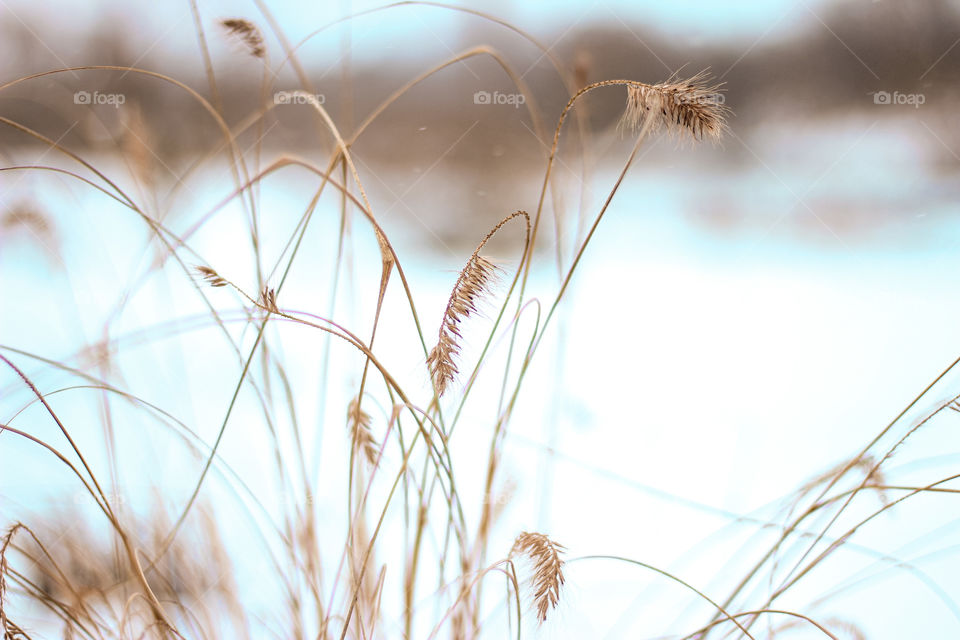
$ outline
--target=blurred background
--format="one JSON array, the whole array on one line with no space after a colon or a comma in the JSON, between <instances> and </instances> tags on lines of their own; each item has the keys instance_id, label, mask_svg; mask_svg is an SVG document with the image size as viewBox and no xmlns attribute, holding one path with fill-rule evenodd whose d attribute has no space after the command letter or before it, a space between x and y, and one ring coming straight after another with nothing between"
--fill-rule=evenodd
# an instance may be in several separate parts
<instances>
[{"instance_id":1,"label":"blurred background","mask_svg":"<svg viewBox=\"0 0 960 640\"><path fill-rule=\"evenodd\" d=\"M749 3L684 2L282 3L90 2L4 0L0 7L0 157L4 167L46 165L98 176L23 130L27 127L90 162L169 228L191 236L197 254L235 281L256 282L242 210L235 198L201 227L199 223L235 189L218 126L195 97L169 81L123 70L78 70L14 80L66 67L112 65L157 71L197 91L239 129L238 146L262 167L285 155L324 165L335 143L308 105L286 103L277 92L302 89L296 65L346 137L382 102L418 75L480 45L498 52L536 101L521 103L511 75L490 55L470 56L423 80L362 131L352 149L374 212L408 268L428 336L433 336L456 273L486 232L510 211L536 209L554 126L570 94L555 64L575 87L614 77L657 83L709 69L733 115L720 144L689 144L661 135L646 142L590 246L505 439L503 484L509 496L495 539L505 549L520 529L549 532L575 555L617 553L669 568L720 600L766 548L790 491L857 453L960 354L960 224L957 207L960 190L960 3L947 0L771 0ZM65 387L69 377L34 356L107 376L161 406L212 443L235 379L216 379L221 360L233 362L192 319L205 311L182 273L155 270L163 250L140 221L90 186L43 169L0 171L0 347L46 389ZM781 604L853 623L866 638L958 637L956 521L949 495L884 514ZM576 107L583 120L566 124L532 286L545 300L557 290L558 274L609 193L633 141L616 127L626 102L622 87L594 91ZM661 637L685 627L686 605L651 607L672 595L657 578L622 566L570 565L570 595L544 637ZM284 304L322 314L337 300L337 318L366 332L380 268L376 243L364 227L351 242L352 269L338 291L327 277L336 252L338 199L331 196L284 293ZM5 523L49 512L78 501L70 478L34 464L43 454L0 435L0 513ZM181 506L200 466L162 435L145 436L133 417L114 445L144 465L160 460L155 476L115 484ZM308 388L330 390L300 406L307 425L339 424L360 376L356 358L345 351L329 357L350 373L324 382L317 365L329 344L301 337L285 353ZM281 173L259 185L267 273L318 184L311 173ZM888 463L902 483L924 484L951 474L960 461L953 421L943 415ZM429 388L406 318L379 337L385 360L423 392ZM251 453L260 425L245 417L224 442L223 459L253 475L270 467ZM0 418L13 425L43 418L16 378L7 370L0 378ZM224 18L246 18L264 31L266 55L261 62L217 24ZM454 449L486 447L492 415L479 413L498 389L493 379L476 393L478 434L464 428ZM345 466L337 428L318 429L306 439L325 469ZM89 448L102 448L103 407L88 399L62 400L63 411L89 421ZM958 392L949 374L914 410L921 413ZM494 244L495 256L510 269L519 261L516 235ZM481 478L485 463L466 456L464 478ZM211 85L195 25L202 25L215 87ZM403 300L392 291L387 310L403 317ZM283 42L298 48L296 61L285 59ZM343 509L334 489L329 509Z\"/></svg>"},{"instance_id":2,"label":"blurred background","mask_svg":"<svg viewBox=\"0 0 960 640\"><path fill-rule=\"evenodd\" d=\"M569 69L576 85L614 77L656 82L708 69L725 87L734 115L720 160L694 155L725 174L720 184L690 194L689 223L728 233L760 228L838 247L886 232L913 235L918 217L945 215L960 141L951 114L960 67L957 63L958 9L950 0L778 2L723 9L710 2L684 2L668 8L651 2L488 3L483 10L530 34ZM436 64L480 44L500 50L531 89L544 113L547 141L539 140L527 110L510 105L474 105L476 91L513 92L509 78L491 57L472 57L439 73L397 102L358 142L357 152L381 178L368 186L384 199L403 192L403 203L390 214L429 216L436 193L420 174L427 169L458 172L445 194L483 228L502 211L528 205L531 191L510 178L519 170L537 173L557 115L568 95L548 56L513 31L473 15L440 7L410 5L378 10L376 3L329 3L313 6L285 2L268 10L289 43L299 45L299 60L336 121L348 132L392 91ZM171 182L194 157L217 143L219 132L193 98L168 84L121 71L61 73L8 88L0 99L6 116L72 146L104 150L129 137L131 122L150 151L142 161L155 180ZM6 2L0 45L9 79L70 65L130 65L171 74L210 98L190 4L153 6L105 1L85 4L83 11L55 2L34 3ZM240 54L242 46L207 23L211 59L226 120L235 124L256 109L262 66ZM248 142L306 154L328 143L307 107L276 109L266 116L266 132L249 131ZM610 133L623 108L622 91L594 92L583 104L595 133ZM269 23L263 24L275 90L299 88L296 75ZM203 3L199 17L209 23L222 16L261 18L255 4ZM124 94L124 108L77 108L72 95L77 91ZM651 164L689 161L666 144L654 152ZM31 141L7 126L0 140L7 151ZM465 227L439 215L430 225L442 237ZM734 198L741 188L769 193L768 197Z\"/></svg>"}]
</instances>

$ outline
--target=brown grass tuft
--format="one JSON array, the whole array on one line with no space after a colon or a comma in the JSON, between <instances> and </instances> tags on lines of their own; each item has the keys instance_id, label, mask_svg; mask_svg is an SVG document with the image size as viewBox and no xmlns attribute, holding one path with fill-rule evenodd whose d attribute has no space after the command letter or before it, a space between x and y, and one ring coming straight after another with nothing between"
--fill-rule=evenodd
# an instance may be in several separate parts
<instances>
[{"instance_id":1,"label":"brown grass tuft","mask_svg":"<svg viewBox=\"0 0 960 640\"><path fill-rule=\"evenodd\" d=\"M886 485L886 479L884 473L877 464L873 456L867 455L862 455L851 461L847 460L843 461L827 471L817 476L802 486L798 493L802 495L827 482L841 478L854 470L861 470L866 476L863 482L864 487L877 489L879 498L884 505L889 504L889 499L882 487Z\"/></svg>"},{"instance_id":2,"label":"brown grass tuft","mask_svg":"<svg viewBox=\"0 0 960 640\"><path fill-rule=\"evenodd\" d=\"M245 19L224 19L220 21L221 26L227 31L229 35L239 38L248 49L251 55L257 58L264 58L266 52L262 35L259 29L253 24Z\"/></svg>"},{"instance_id":3,"label":"brown grass tuft","mask_svg":"<svg viewBox=\"0 0 960 640\"><path fill-rule=\"evenodd\" d=\"M224 279L213 269L202 265L199 265L194 267L196 271L205 282L211 286L216 287L223 287L228 285L229 283Z\"/></svg>"},{"instance_id":4,"label":"brown grass tuft","mask_svg":"<svg viewBox=\"0 0 960 640\"><path fill-rule=\"evenodd\" d=\"M370 428L372 418L360 406L358 398L354 398L349 403L347 412L348 424L355 447L362 450L364 456L372 466L376 466L379 453L379 448Z\"/></svg>"},{"instance_id":5,"label":"brown grass tuft","mask_svg":"<svg viewBox=\"0 0 960 640\"><path fill-rule=\"evenodd\" d=\"M20 528L25 528L25 525L17 523L10 528L4 537L2 545L0 545L0 628L4 633L4 637L16 637L16 633L20 630L8 618L6 614L6 609L4 605L7 589L6 576L9 570L7 562L7 555L8 549L13 537Z\"/></svg>"},{"instance_id":6,"label":"brown grass tuft","mask_svg":"<svg viewBox=\"0 0 960 640\"><path fill-rule=\"evenodd\" d=\"M148 637L171 638L184 636L178 633L147 633L155 622L141 616L136 607L142 600L142 574L116 556L116 536L99 530L78 509L53 513L38 531L19 523L10 528L0 543L0 628L5 639L31 637L20 633L7 614L5 597L10 591L23 593L50 609L63 623L62 638ZM212 518L204 508L197 512L203 517L195 528L177 538L162 556L157 555L171 526L166 512L157 506L149 515L130 523L140 557L158 559L146 576L151 590L165 603L171 603L170 614L179 618L177 611L190 613L178 621L186 627L212 629L219 624L229 633L245 626L232 573L232 560L227 556L222 537ZM113 629L128 630L125 634L111 633Z\"/></svg>"},{"instance_id":7,"label":"brown grass tuft","mask_svg":"<svg viewBox=\"0 0 960 640\"><path fill-rule=\"evenodd\" d=\"M50 234L52 228L52 224L46 216L31 205L19 205L10 210L0 218L0 230L13 230L19 228L29 229L39 236L44 237Z\"/></svg>"},{"instance_id":8,"label":"brown grass tuft","mask_svg":"<svg viewBox=\"0 0 960 640\"><path fill-rule=\"evenodd\" d=\"M462 321L477 312L477 302L489 292L500 268L476 252L461 272L449 299L442 321L437 345L429 352L427 362L437 394L441 396L455 379L458 369L456 361L460 351L459 339L462 337L458 326Z\"/></svg>"},{"instance_id":9,"label":"brown grass tuft","mask_svg":"<svg viewBox=\"0 0 960 640\"><path fill-rule=\"evenodd\" d=\"M19 231L24 237L28 234L33 237L44 251L51 256L56 256L60 253L57 249L58 240L55 226L51 218L31 203L21 203L15 205L0 217L0 240L4 240L6 235L16 235Z\"/></svg>"},{"instance_id":10,"label":"brown grass tuft","mask_svg":"<svg viewBox=\"0 0 960 640\"><path fill-rule=\"evenodd\" d=\"M545 622L549 609L555 608L559 601L560 589L565 581L562 571L564 561L559 557L565 547L552 541L545 535L538 533L531 533L523 532L516 538L510 553L511 558L516 554L521 553L526 554L533 563L534 569L533 577L534 597L539 623Z\"/></svg>"},{"instance_id":11,"label":"brown grass tuft","mask_svg":"<svg viewBox=\"0 0 960 640\"><path fill-rule=\"evenodd\" d=\"M689 79L680 81L672 79L656 85L633 83L627 84L627 104L620 123L621 128L636 131L649 115L654 118L653 128L663 127L671 133L697 140L707 138L718 140L726 130L726 120L730 111L724 104L720 84L710 84L707 73L700 73Z\"/></svg>"},{"instance_id":12,"label":"brown grass tuft","mask_svg":"<svg viewBox=\"0 0 960 640\"><path fill-rule=\"evenodd\" d=\"M276 294L274 289L265 286L260 296L260 303L262 307L271 313L280 313L276 300Z\"/></svg>"}]
</instances>

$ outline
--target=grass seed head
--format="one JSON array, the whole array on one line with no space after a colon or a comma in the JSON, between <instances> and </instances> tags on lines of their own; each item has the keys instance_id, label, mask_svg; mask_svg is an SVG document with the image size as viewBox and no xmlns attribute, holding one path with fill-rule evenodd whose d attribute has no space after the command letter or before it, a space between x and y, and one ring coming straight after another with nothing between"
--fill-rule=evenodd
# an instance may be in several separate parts
<instances>
[{"instance_id":1,"label":"grass seed head","mask_svg":"<svg viewBox=\"0 0 960 640\"><path fill-rule=\"evenodd\" d=\"M276 300L276 294L274 289L265 286L261 294L261 306L271 313L279 313L279 309Z\"/></svg>"},{"instance_id":2,"label":"grass seed head","mask_svg":"<svg viewBox=\"0 0 960 640\"><path fill-rule=\"evenodd\" d=\"M195 269L199 276L209 285L213 287L223 287L228 285L228 282L224 279L213 269L199 264Z\"/></svg>"},{"instance_id":3,"label":"grass seed head","mask_svg":"<svg viewBox=\"0 0 960 640\"><path fill-rule=\"evenodd\" d=\"M511 558L517 554L524 554L533 562L533 572L532 581L534 592L534 600L537 610L537 616L540 623L544 622L550 609L555 608L559 601L561 587L565 581L562 570L564 563L560 556L564 550L563 546L552 541L544 534L523 532L516 538L510 553Z\"/></svg>"},{"instance_id":4,"label":"grass seed head","mask_svg":"<svg viewBox=\"0 0 960 640\"><path fill-rule=\"evenodd\" d=\"M229 35L239 38L246 47L251 55L257 58L264 58L266 52L262 35L259 29L249 21L244 19L224 19L219 22Z\"/></svg>"},{"instance_id":5,"label":"grass seed head","mask_svg":"<svg viewBox=\"0 0 960 640\"><path fill-rule=\"evenodd\" d=\"M376 466L379 455L379 448L370 427L372 422L370 415L363 411L357 398L353 398L349 403L347 412L348 424L353 441L358 450L360 450L371 466Z\"/></svg>"},{"instance_id":6,"label":"grass seed head","mask_svg":"<svg viewBox=\"0 0 960 640\"><path fill-rule=\"evenodd\" d=\"M468 262L462 271L448 301L441 326L437 345L429 352L427 362L437 394L441 396L454 381L458 372L456 360L460 352L460 323L478 311L477 305L490 291L499 271L498 267L477 252Z\"/></svg>"},{"instance_id":7,"label":"grass seed head","mask_svg":"<svg viewBox=\"0 0 960 640\"><path fill-rule=\"evenodd\" d=\"M620 128L635 131L641 128L648 117L654 119L651 127L665 129L672 134L698 141L707 138L718 141L726 130L726 120L730 111L724 104L720 84L710 84L708 76L703 72L685 80L671 80L653 86L637 82L627 85L627 104L620 123Z\"/></svg>"}]
</instances>

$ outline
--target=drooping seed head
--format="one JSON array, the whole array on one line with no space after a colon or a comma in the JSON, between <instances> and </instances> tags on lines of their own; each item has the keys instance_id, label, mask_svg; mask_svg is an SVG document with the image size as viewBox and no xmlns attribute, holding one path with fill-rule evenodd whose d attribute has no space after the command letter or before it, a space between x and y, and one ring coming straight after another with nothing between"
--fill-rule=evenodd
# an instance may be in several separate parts
<instances>
[{"instance_id":1,"label":"drooping seed head","mask_svg":"<svg viewBox=\"0 0 960 640\"><path fill-rule=\"evenodd\" d=\"M708 76L703 72L685 80L671 80L653 86L639 82L627 84L627 104L620 123L620 128L634 131L641 128L648 118L652 119L651 125L652 129L663 128L672 134L698 141L707 138L717 141L727 129L726 120L730 112L724 103L724 97L721 84L710 84Z\"/></svg>"},{"instance_id":2,"label":"drooping seed head","mask_svg":"<svg viewBox=\"0 0 960 640\"><path fill-rule=\"evenodd\" d=\"M224 19L220 21L221 26L226 30L229 35L239 38L247 48L250 54L257 58L264 58L266 52L262 35L259 29L253 24L245 19L235 19Z\"/></svg>"},{"instance_id":3,"label":"drooping seed head","mask_svg":"<svg viewBox=\"0 0 960 640\"><path fill-rule=\"evenodd\" d=\"M537 616L540 623L544 622L550 609L555 608L559 601L561 587L565 582L562 569L565 562L559 557L565 547L552 541L545 534L523 532L516 538L510 553L510 558L519 553L526 555L533 563L533 572L532 581L534 592L534 602L537 608Z\"/></svg>"},{"instance_id":4,"label":"drooping seed head","mask_svg":"<svg viewBox=\"0 0 960 640\"><path fill-rule=\"evenodd\" d=\"M462 337L459 328L461 322L477 312L477 305L489 292L491 285L495 281L499 268L483 256L475 254L461 272L449 299L442 321L437 344L428 355L427 362L437 394L441 396L455 379L458 369L456 360L460 352L459 339Z\"/></svg>"}]
</instances>

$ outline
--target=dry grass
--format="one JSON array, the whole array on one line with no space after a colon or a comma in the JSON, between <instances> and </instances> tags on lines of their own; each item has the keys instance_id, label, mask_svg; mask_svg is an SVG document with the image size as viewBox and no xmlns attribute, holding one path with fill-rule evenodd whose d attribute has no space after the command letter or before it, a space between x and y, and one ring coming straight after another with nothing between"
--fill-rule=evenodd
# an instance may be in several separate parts
<instances>
[{"instance_id":1,"label":"dry grass","mask_svg":"<svg viewBox=\"0 0 960 640\"><path fill-rule=\"evenodd\" d=\"M460 330L460 323L477 312L477 304L490 293L490 288L496 277L499 268L480 254L474 254L460 273L444 312L437 344L433 348L426 359L437 394L442 396L455 379L458 369L456 362L460 352L460 341L462 337Z\"/></svg>"},{"instance_id":2,"label":"dry grass","mask_svg":"<svg viewBox=\"0 0 960 640\"><path fill-rule=\"evenodd\" d=\"M210 87L204 93L158 72L119 66L89 67L75 72L131 74L175 87L195 100L222 139L196 167L216 158L233 180L219 205L188 221L162 214L121 188L122 183L49 136L0 116L2 122L77 165L57 175L96 190L144 225L157 256L142 273L132 274L94 347L110 359L92 359L83 347L65 357L3 345L2 365L13 381L3 390L2 443L33 449L70 477L102 526L74 527L61 543L56 536L70 515L49 526L42 518L10 528L0 551L0 622L6 638L32 637L20 619L41 609L67 636L91 638L163 638L274 637L327 640L436 637L479 638L501 631L524 634L521 588L513 564L529 560L534 614L540 626L560 625L554 611L563 598L574 561L599 561L600 556L565 559L566 549L544 533L520 533L506 558L486 561L491 548L502 550L522 524L507 517L494 487L502 486L505 441L526 377L597 229L644 143L658 130L694 141L721 139L729 112L705 74L650 85L630 78L586 83L589 60L566 64L530 35L483 12L432 4L492 23L529 43L554 66L568 100L541 108L508 57L486 45L455 55L405 83L355 127L320 99L293 46L270 24L301 89L289 94L302 102L327 144L321 162L285 156L266 162L259 141L269 119L285 117L270 100L276 79L262 31L244 18L216 23L265 66L258 107L237 122L226 121L201 19L197 27ZM476 56L490 57L522 96L545 161L536 206L504 216L485 236L460 270L440 319L436 342L426 339L418 309L418 283L404 271L404 253L380 222L380 204L364 187L366 172L355 150L368 129L424 81ZM947 480L895 485L886 470L893 453L945 408L956 409L957 395L902 430L902 414L857 454L787 497L777 522L736 517L736 526L754 526L763 537L747 560L730 559L739 580L715 600L673 574L633 559L605 557L682 585L694 604L710 608L681 620L680 637L759 637L768 618L788 615L788 623L767 626L768 636L798 627L834 639L833 628L859 638L860 629L829 617L777 609L772 605L839 551L850 549L857 530L915 495L951 493ZM561 137L577 135L581 154L593 143L591 124L577 109L583 95L613 87L625 87L628 99L619 125L634 134L633 146L599 208L581 213L593 224L576 230L555 192L560 157ZM144 370L152 374L149 350L134 350L199 330L229 355L216 363L223 377L195 389L202 402L220 410L213 423L181 417L191 412L156 405L156 388L132 389L122 375L125 359L141 354ZM130 423L142 431L145 451L166 435L182 453L171 473L189 485L168 497L173 509L119 508L120 487L133 465L116 442ZM171 304L168 316L128 336L119 329L125 306L158 274L201 311L184 319ZM282 216L266 218L261 183L291 171L313 192L291 228L263 230ZM227 204L241 211L246 237L228 248L239 266L198 252L200 231L214 227ZM530 276L546 245L540 223L553 212L553 242L566 241L572 251L556 250L556 282L535 292ZM298 271L297 255L316 249L312 232L320 224L338 240L330 271ZM487 243L511 221L524 222L516 263L492 260ZM220 516L233 501L250 518L239 525L259 541L238 554ZM378 329L411 328L403 343L415 345L416 356L401 363L385 356ZM128 142L117 151L130 158L141 187L156 187L146 148ZM359 281L355 247L361 238L376 248L377 281ZM236 438L264 464L254 469L235 469L222 442ZM89 393L96 410L58 413L57 393ZM48 222L22 209L1 219L0 227L42 230ZM461 423L490 441L483 451L457 449ZM329 278L330 299L301 298L288 283L299 275L300 290L313 292L318 278ZM254 566L257 583L238 590L232 569ZM221 501L198 526L199 505L213 490ZM461 380L462 350L468 342L480 352ZM373 311L343 322L345 301ZM475 398L479 380L499 390L499 398ZM552 142L542 120L559 110ZM866 493L870 511L855 511L850 503ZM465 322L489 308L491 322ZM209 354L186 351L189 362L213 356ZM575 133L564 128L569 117L579 118ZM333 414L337 429L325 429L325 416ZM145 482L158 469L139 468ZM426 375L433 384L428 394L420 388ZM608 322L607 310L597 310L598 322ZM84 449L102 445L94 459ZM264 238L281 237L278 249ZM186 194L190 168L181 178ZM479 504L462 496L482 494ZM239 144L252 133L256 144Z\"/></svg>"},{"instance_id":3,"label":"dry grass","mask_svg":"<svg viewBox=\"0 0 960 640\"><path fill-rule=\"evenodd\" d=\"M40 248L49 254L53 255L57 253L58 240L56 227L50 216L31 204L22 202L14 205L0 215L0 245L15 239L17 235L36 241Z\"/></svg>"},{"instance_id":4,"label":"dry grass","mask_svg":"<svg viewBox=\"0 0 960 640\"><path fill-rule=\"evenodd\" d=\"M10 231L22 228L29 230L41 237L48 236L52 230L52 225L47 216L37 209L29 205L21 204L6 211L0 218L0 228L6 231Z\"/></svg>"},{"instance_id":5,"label":"dry grass","mask_svg":"<svg viewBox=\"0 0 960 640\"><path fill-rule=\"evenodd\" d=\"M520 554L524 554L528 556L533 564L533 571L532 580L534 592L534 601L537 611L537 617L541 624L545 622L549 611L557 606L560 598L560 591L565 581L563 570L564 561L560 557L565 547L554 542L544 534L522 532L516 538L510 553L510 557Z\"/></svg>"},{"instance_id":6,"label":"dry grass","mask_svg":"<svg viewBox=\"0 0 960 640\"><path fill-rule=\"evenodd\" d=\"M260 31L254 24L246 19L222 19L220 24L230 35L238 38L246 47L250 55L257 58L264 58L266 52L263 37Z\"/></svg>"},{"instance_id":7,"label":"dry grass","mask_svg":"<svg viewBox=\"0 0 960 640\"><path fill-rule=\"evenodd\" d=\"M354 448L362 452L369 465L376 466L379 454L379 447L374 438L371 428L372 419L370 415L361 408L358 399L354 398L348 403L347 418Z\"/></svg>"},{"instance_id":8,"label":"dry grass","mask_svg":"<svg viewBox=\"0 0 960 640\"><path fill-rule=\"evenodd\" d=\"M269 312L272 313L279 314L280 310L277 304L275 289L264 286L260 295L260 305Z\"/></svg>"},{"instance_id":9,"label":"dry grass","mask_svg":"<svg viewBox=\"0 0 960 640\"><path fill-rule=\"evenodd\" d=\"M526 232L524 244L524 256L529 248L530 236L530 224L529 215L523 211L518 211L505 217L489 232L478 246L460 273L448 300L441 322L437 344L433 347L427 357L427 365L438 397L443 395L455 379L458 372L457 359L460 352L462 337L459 324L479 311L477 305L489 295L493 286L502 272L500 268L480 253L491 239L509 222L518 218L523 219L526 225Z\"/></svg>"},{"instance_id":10,"label":"dry grass","mask_svg":"<svg viewBox=\"0 0 960 640\"><path fill-rule=\"evenodd\" d=\"M647 117L653 118L653 129L662 128L677 135L697 140L710 139L716 141L722 138L726 130L726 122L729 112L723 101L722 85L711 84L708 75L702 73L685 80L673 80L653 85L638 83L627 84L627 102L620 126L625 129L636 131L640 129Z\"/></svg>"},{"instance_id":11,"label":"dry grass","mask_svg":"<svg viewBox=\"0 0 960 640\"><path fill-rule=\"evenodd\" d=\"M214 270L205 266L196 266L195 269L197 273L209 286L216 287L226 287L229 283L224 279Z\"/></svg>"},{"instance_id":12,"label":"dry grass","mask_svg":"<svg viewBox=\"0 0 960 640\"><path fill-rule=\"evenodd\" d=\"M154 620L131 607L141 589L142 573L133 570L117 553L117 540L107 532L93 529L88 517L77 509L49 515L31 528L19 522L9 529L0 548L0 625L8 638L32 636L15 625L5 614L4 600L8 593L7 580L11 581L15 591L40 603L61 625L62 637L109 637L116 631L124 630L132 636L158 630ZM179 633L169 629L171 636L193 636L221 625L243 636L246 623L232 571L233 563L224 552L224 543L215 521L206 509L199 511L203 521L187 535L179 538L147 572L149 586L161 601L189 614ZM135 526L138 536L137 545L143 555L154 557L170 524L163 509L157 509ZM20 569L10 567L10 556L17 558Z\"/></svg>"}]
</instances>

